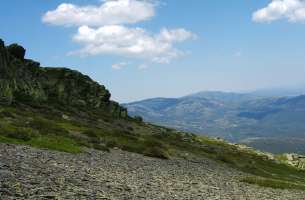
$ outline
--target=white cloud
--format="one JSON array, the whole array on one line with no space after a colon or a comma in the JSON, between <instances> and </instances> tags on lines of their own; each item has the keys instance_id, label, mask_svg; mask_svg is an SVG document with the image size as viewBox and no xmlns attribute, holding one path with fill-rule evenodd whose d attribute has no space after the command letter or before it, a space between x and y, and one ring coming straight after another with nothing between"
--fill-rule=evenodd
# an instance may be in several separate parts
<instances>
[{"instance_id":1,"label":"white cloud","mask_svg":"<svg viewBox=\"0 0 305 200\"><path fill-rule=\"evenodd\" d=\"M108 25L96 29L86 26L82 26L78 29L78 33L74 35L73 40L85 46L83 48L77 51L73 52L73 54L84 55L113 54L120 55L128 57L145 59L157 63L167 63L183 54L183 52L173 47L175 43L184 41L190 39L195 38L194 34L183 29L177 29L169 30L165 28L161 30L161 32L157 34L151 34L141 28L130 28L120 25Z\"/></svg>"},{"instance_id":2,"label":"white cloud","mask_svg":"<svg viewBox=\"0 0 305 200\"><path fill-rule=\"evenodd\" d=\"M42 21L46 23L56 25L68 27L75 26L79 27L78 32L73 35L73 40L81 45L81 49L68 53L70 55L76 55L85 56L110 54L118 55L130 58L142 59L146 61L157 63L168 63L186 53L175 47L175 44L191 39L196 39L196 35L182 28L174 29L170 30L164 27L159 33L154 34L142 28L134 27L130 27L130 24L135 24L142 21L148 20L155 15L156 6L161 4L159 0L100 0L100 5L90 5L82 6L66 3L61 4L55 9L44 14ZM128 64L126 63L118 63L111 66L114 69L120 69ZM138 68L147 68L146 64Z\"/></svg>"},{"instance_id":3,"label":"white cloud","mask_svg":"<svg viewBox=\"0 0 305 200\"><path fill-rule=\"evenodd\" d=\"M119 63L114 64L113 63L112 68L116 70L120 70L125 66L129 64L125 62L121 62Z\"/></svg>"},{"instance_id":4,"label":"white cloud","mask_svg":"<svg viewBox=\"0 0 305 200\"><path fill-rule=\"evenodd\" d=\"M151 0L108 0L101 2L101 5L97 6L90 5L84 6L79 6L72 4L64 3L59 5L55 10L49 11L43 16L42 21L49 24L65 26L80 26L85 25L97 27L99 26L121 24L130 24L135 23L149 19L155 15L155 9L156 3Z\"/></svg>"},{"instance_id":5,"label":"white cloud","mask_svg":"<svg viewBox=\"0 0 305 200\"><path fill-rule=\"evenodd\" d=\"M291 22L305 22L305 1L303 0L271 0L273 1L266 6L266 7L261 9L257 11L253 14L253 21L258 22L271 22L277 20L286 19Z\"/></svg>"}]
</instances>

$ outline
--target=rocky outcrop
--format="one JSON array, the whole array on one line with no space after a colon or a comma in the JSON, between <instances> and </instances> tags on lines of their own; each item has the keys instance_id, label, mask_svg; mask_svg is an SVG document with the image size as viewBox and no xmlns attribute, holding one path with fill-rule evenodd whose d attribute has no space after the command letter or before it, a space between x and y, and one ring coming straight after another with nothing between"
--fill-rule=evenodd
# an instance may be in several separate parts
<instances>
[{"instance_id":1,"label":"rocky outcrop","mask_svg":"<svg viewBox=\"0 0 305 200\"><path fill-rule=\"evenodd\" d=\"M7 47L7 49L10 54L11 55L18 59L23 60L25 56L26 50L21 46L15 43L16 44L12 44Z\"/></svg>"},{"instance_id":2,"label":"rocky outcrop","mask_svg":"<svg viewBox=\"0 0 305 200\"><path fill-rule=\"evenodd\" d=\"M119 105L119 104L110 100L110 92L103 86L94 81L87 76L82 74L79 72L65 68L48 68L40 67L40 63L24 58L26 50L22 47L16 44L13 44L7 47L1 39L0 42L0 104L11 104L15 102L34 104L53 104L67 106L84 107L98 109L106 114L110 113L113 115L120 117L127 117L127 110Z\"/></svg>"},{"instance_id":3,"label":"rocky outcrop","mask_svg":"<svg viewBox=\"0 0 305 200\"><path fill-rule=\"evenodd\" d=\"M284 154L285 162L290 165L297 168L304 170L305 170L305 157L304 155L292 154Z\"/></svg>"}]
</instances>

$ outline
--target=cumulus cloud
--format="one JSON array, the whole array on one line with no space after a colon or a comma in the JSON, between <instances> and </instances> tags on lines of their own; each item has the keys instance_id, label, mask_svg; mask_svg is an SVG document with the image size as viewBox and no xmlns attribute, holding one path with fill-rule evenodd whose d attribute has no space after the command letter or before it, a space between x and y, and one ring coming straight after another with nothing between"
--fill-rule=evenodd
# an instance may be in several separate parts
<instances>
[{"instance_id":1,"label":"cumulus cloud","mask_svg":"<svg viewBox=\"0 0 305 200\"><path fill-rule=\"evenodd\" d=\"M169 30L165 28L161 30L159 34L152 34L141 28L130 28L120 25L109 25L98 28L91 28L87 26L81 26L78 30L77 34L74 35L73 40L83 45L83 49L73 52L73 54L86 55L113 54L136 58L148 59L153 62L158 63L169 63L173 59L178 57L184 53L173 46L176 43L197 37L194 34L184 29L177 29Z\"/></svg>"},{"instance_id":2,"label":"cumulus cloud","mask_svg":"<svg viewBox=\"0 0 305 200\"><path fill-rule=\"evenodd\" d=\"M98 27L97 26L111 25L120 24L131 24L150 19L152 17L155 15L155 8L156 4L152 1L146 0L108 0L101 2L101 5L97 6L90 5L86 6L79 6L72 4L64 3L59 5L55 10L49 11L45 13L42 19L43 22L55 25L68 26L80 26L85 25Z\"/></svg>"},{"instance_id":3,"label":"cumulus cloud","mask_svg":"<svg viewBox=\"0 0 305 200\"><path fill-rule=\"evenodd\" d=\"M271 0L273 1L266 6L266 7L261 9L257 11L253 14L253 21L258 22L271 22L277 20L286 19L291 22L305 22L305 1L303 0Z\"/></svg>"},{"instance_id":4,"label":"cumulus cloud","mask_svg":"<svg viewBox=\"0 0 305 200\"><path fill-rule=\"evenodd\" d=\"M68 27L77 26L78 30L73 37L73 41L77 42L82 47L78 50L68 53L68 55L77 55L84 56L110 54L118 55L130 58L142 59L146 61L157 63L169 63L174 59L184 54L184 52L176 48L175 44L191 39L197 38L194 34L182 28L174 29L163 28L160 32L154 34L142 28L136 27L136 25L130 26L133 24L150 19L154 16L156 7L159 3L159 0L102 0L100 5L91 5L81 6L65 3L61 4L54 10L49 11L44 14L42 20L44 23ZM128 64L124 63L117 63L112 66L113 69L120 69ZM139 68L146 68L146 64Z\"/></svg>"}]
</instances>

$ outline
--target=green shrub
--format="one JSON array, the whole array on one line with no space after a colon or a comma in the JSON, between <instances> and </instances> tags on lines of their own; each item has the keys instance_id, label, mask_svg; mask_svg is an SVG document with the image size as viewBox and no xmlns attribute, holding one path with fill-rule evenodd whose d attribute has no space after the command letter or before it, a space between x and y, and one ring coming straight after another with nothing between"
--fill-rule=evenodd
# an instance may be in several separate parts
<instances>
[{"instance_id":1,"label":"green shrub","mask_svg":"<svg viewBox=\"0 0 305 200\"><path fill-rule=\"evenodd\" d=\"M68 131L63 128L56 123L56 122L41 118L35 118L35 119L31 121L28 125L30 127L37 130L42 134L52 134L63 135L68 134Z\"/></svg>"},{"instance_id":2,"label":"green shrub","mask_svg":"<svg viewBox=\"0 0 305 200\"><path fill-rule=\"evenodd\" d=\"M161 141L154 138L148 137L144 142L145 149L143 153L147 156L159 158L164 159L169 159L168 147L162 142Z\"/></svg>"},{"instance_id":3,"label":"green shrub","mask_svg":"<svg viewBox=\"0 0 305 200\"><path fill-rule=\"evenodd\" d=\"M106 146L109 148L119 147L117 146L119 146L118 142L115 140L109 140L106 142Z\"/></svg>"},{"instance_id":4,"label":"green shrub","mask_svg":"<svg viewBox=\"0 0 305 200\"><path fill-rule=\"evenodd\" d=\"M99 138L99 134L93 130L87 130L82 133L83 134L91 138Z\"/></svg>"},{"instance_id":5,"label":"green shrub","mask_svg":"<svg viewBox=\"0 0 305 200\"><path fill-rule=\"evenodd\" d=\"M235 164L234 160L236 160L234 158L229 155L227 155L224 153L222 154L218 154L216 157L216 159L222 162L230 164Z\"/></svg>"},{"instance_id":6,"label":"green shrub","mask_svg":"<svg viewBox=\"0 0 305 200\"><path fill-rule=\"evenodd\" d=\"M17 128L16 130L12 131L11 131L7 133L6 134L7 137L20 140L25 141L29 141L33 138L38 136L38 133L30 129L24 128Z\"/></svg>"},{"instance_id":7,"label":"green shrub","mask_svg":"<svg viewBox=\"0 0 305 200\"><path fill-rule=\"evenodd\" d=\"M305 185L303 185L286 181L279 180L275 179L271 179L258 177L245 177L241 179L241 182L249 183L250 184L255 184L264 187L269 187L279 189L294 189L305 190Z\"/></svg>"},{"instance_id":8,"label":"green shrub","mask_svg":"<svg viewBox=\"0 0 305 200\"><path fill-rule=\"evenodd\" d=\"M1 117L14 118L15 118L14 114L8 111L4 111L6 110L2 111L1 110L0 115Z\"/></svg>"},{"instance_id":9,"label":"green shrub","mask_svg":"<svg viewBox=\"0 0 305 200\"><path fill-rule=\"evenodd\" d=\"M146 149L143 153L144 153L144 155L151 157L159 158L164 159L168 159L170 158L169 154L166 149L156 146L154 147L150 147Z\"/></svg>"}]
</instances>

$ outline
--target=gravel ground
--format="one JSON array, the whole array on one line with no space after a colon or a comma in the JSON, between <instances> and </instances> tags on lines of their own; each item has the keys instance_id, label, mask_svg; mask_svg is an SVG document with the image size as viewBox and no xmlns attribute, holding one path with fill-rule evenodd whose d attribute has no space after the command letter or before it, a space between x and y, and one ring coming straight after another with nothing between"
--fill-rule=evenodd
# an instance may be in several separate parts
<instances>
[{"instance_id":1,"label":"gravel ground","mask_svg":"<svg viewBox=\"0 0 305 200\"><path fill-rule=\"evenodd\" d=\"M4 144L0 144L0 199L7 200L28 199L32 200L49 199L60 199L64 200L75 199L115 199L122 200L127 199L164 199L168 200L175 199L185 199L194 200L198 199L211 200L258 200L262 199L267 200L305 200L305 192L290 190L279 190L260 187L239 182L238 179L245 175L233 169L210 160L191 161L175 159L171 160L162 160L145 157L141 155L115 150L110 153L89 150L85 153L81 154L70 154L37 149L25 146L20 146Z\"/></svg>"}]
</instances>

